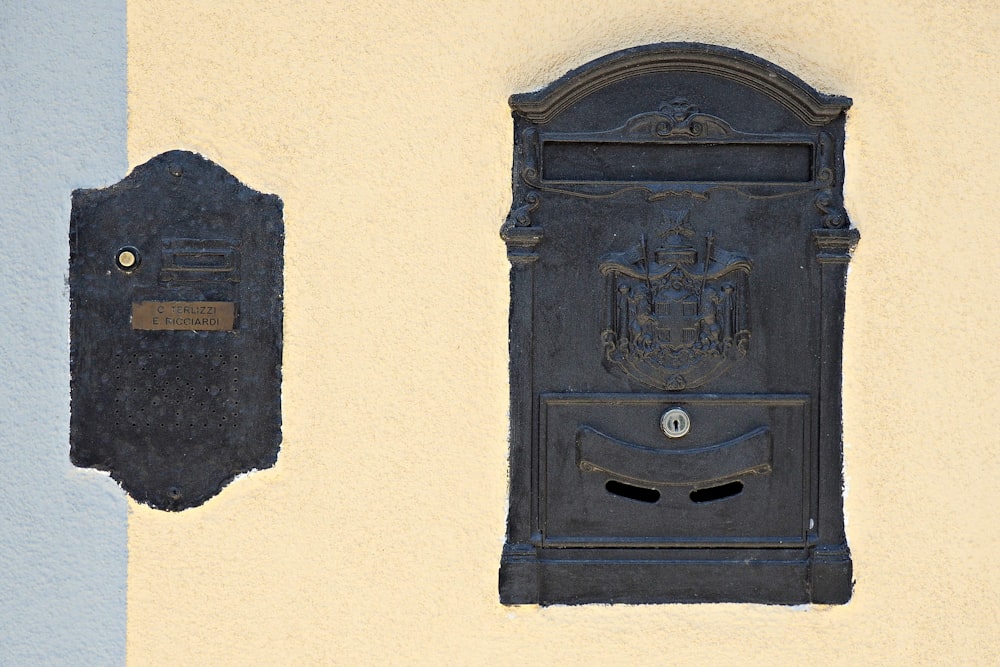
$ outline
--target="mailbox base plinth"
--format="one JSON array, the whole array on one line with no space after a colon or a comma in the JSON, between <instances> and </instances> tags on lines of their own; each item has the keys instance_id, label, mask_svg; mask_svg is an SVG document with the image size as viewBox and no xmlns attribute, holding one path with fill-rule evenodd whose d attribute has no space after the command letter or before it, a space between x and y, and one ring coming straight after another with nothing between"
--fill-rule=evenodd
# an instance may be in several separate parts
<instances>
[{"instance_id":1,"label":"mailbox base plinth","mask_svg":"<svg viewBox=\"0 0 1000 667\"><path fill-rule=\"evenodd\" d=\"M841 559L833 563L822 555L799 549L771 551L734 549L701 549L697 557L672 550L634 550L640 553L604 555L585 550L541 549L529 556L522 551L510 550L504 554L500 570L500 601L504 604L568 605L597 603L614 604L704 603L738 602L764 604L843 604L851 598L851 561L845 550L841 550Z\"/></svg>"}]
</instances>

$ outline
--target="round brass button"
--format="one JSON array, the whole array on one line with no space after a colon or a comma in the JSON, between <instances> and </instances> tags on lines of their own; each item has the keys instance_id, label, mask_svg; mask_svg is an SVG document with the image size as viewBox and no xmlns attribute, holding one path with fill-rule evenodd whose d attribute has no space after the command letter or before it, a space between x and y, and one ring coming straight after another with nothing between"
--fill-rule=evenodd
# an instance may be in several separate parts
<instances>
[{"instance_id":1,"label":"round brass button","mask_svg":"<svg viewBox=\"0 0 1000 667\"><path fill-rule=\"evenodd\" d=\"M131 246L127 246L120 249L116 256L116 263L119 268L124 271L130 271L135 269L140 263L140 256L138 250Z\"/></svg>"}]
</instances>

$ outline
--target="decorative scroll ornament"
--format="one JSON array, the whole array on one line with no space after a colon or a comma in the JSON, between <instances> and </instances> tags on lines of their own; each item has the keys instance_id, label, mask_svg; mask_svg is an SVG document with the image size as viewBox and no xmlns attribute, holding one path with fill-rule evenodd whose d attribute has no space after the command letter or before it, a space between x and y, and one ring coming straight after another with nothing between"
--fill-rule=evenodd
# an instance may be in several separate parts
<instances>
[{"instance_id":1,"label":"decorative scroll ornament","mask_svg":"<svg viewBox=\"0 0 1000 667\"><path fill-rule=\"evenodd\" d=\"M671 225L660 237L661 241L655 247L644 235L638 245L629 250L604 257L599 269L605 277L609 305L607 328L602 332L606 361L648 386L664 390L677 391L701 386L747 355L750 341L748 314L748 280L753 264L747 257L716 247L711 231L704 238L703 251L693 247L695 232L687 226L687 212L670 212L667 217Z\"/></svg>"},{"instance_id":2,"label":"decorative scroll ornament","mask_svg":"<svg viewBox=\"0 0 1000 667\"><path fill-rule=\"evenodd\" d=\"M638 138L648 135L655 138L684 137L703 139L730 137L737 134L729 124L721 118L701 113L696 105L683 98L677 98L660 104L657 112L640 114L629 119L623 127L618 130L623 138Z\"/></svg>"},{"instance_id":3,"label":"decorative scroll ornament","mask_svg":"<svg viewBox=\"0 0 1000 667\"><path fill-rule=\"evenodd\" d=\"M814 200L814 205L823 215L822 220L824 227L833 229L845 227L846 219L846 214L843 209L834 203L832 190L827 189L819 191Z\"/></svg>"},{"instance_id":4,"label":"decorative scroll ornament","mask_svg":"<svg viewBox=\"0 0 1000 667\"><path fill-rule=\"evenodd\" d=\"M533 250L542 240L544 236L542 228L532 225L531 213L537 209L541 202L540 196L534 192L529 192L524 198L525 203L511 210L500 231L501 238L505 241L508 247L508 258L516 262L531 261L537 258Z\"/></svg>"},{"instance_id":5,"label":"decorative scroll ornament","mask_svg":"<svg viewBox=\"0 0 1000 667\"><path fill-rule=\"evenodd\" d=\"M531 192L526 195L524 204L512 210L508 217L508 221L512 226L519 227L528 227L532 225L531 215L530 214L538 208L540 204L540 198L537 193Z\"/></svg>"},{"instance_id":6,"label":"decorative scroll ornament","mask_svg":"<svg viewBox=\"0 0 1000 667\"><path fill-rule=\"evenodd\" d=\"M836 203L834 195L835 177L835 172L833 164L835 148L834 139L826 132L820 132L819 137L819 160L818 181L822 188L817 193L814 199L814 205L823 215L822 220L824 227L834 229L843 227L847 220L846 213L841 206Z\"/></svg>"}]
</instances>

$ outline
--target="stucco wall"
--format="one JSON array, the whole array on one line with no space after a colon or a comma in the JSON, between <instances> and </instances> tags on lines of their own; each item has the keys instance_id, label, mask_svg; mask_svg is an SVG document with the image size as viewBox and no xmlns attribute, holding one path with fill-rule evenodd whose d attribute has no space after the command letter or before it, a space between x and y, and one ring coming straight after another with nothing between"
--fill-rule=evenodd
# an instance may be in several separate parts
<instances>
[{"instance_id":1,"label":"stucco wall","mask_svg":"<svg viewBox=\"0 0 1000 667\"><path fill-rule=\"evenodd\" d=\"M55 0L44 3L0 3L0 378L0 661L0 665L121 665L125 659L126 502L120 490L106 475L74 468L69 462L69 307L67 277L70 194L74 188L103 186L118 180L127 166L126 149L125 0Z\"/></svg>"},{"instance_id":2,"label":"stucco wall","mask_svg":"<svg viewBox=\"0 0 1000 667\"><path fill-rule=\"evenodd\" d=\"M1000 323L992 294L1000 245L995 230L999 14L992 3L773 2L381 2L132 0L128 8L129 159L133 166L171 147L198 150L255 188L283 197L287 230L283 448L276 468L238 480L202 508L171 515L132 505L129 523L128 652L135 665L383 663L645 663L994 664L998 662L997 412L994 408L1000 357L992 332ZM783 608L745 605L505 608L497 602L496 579L506 511L507 433L507 260L497 232L509 204L512 131L506 96L539 87L573 67L618 48L657 41L702 41L744 49L788 69L822 91L853 96L847 143L847 209L863 237L850 271L845 356L846 507L857 582L854 599L844 607Z\"/></svg>"}]
</instances>

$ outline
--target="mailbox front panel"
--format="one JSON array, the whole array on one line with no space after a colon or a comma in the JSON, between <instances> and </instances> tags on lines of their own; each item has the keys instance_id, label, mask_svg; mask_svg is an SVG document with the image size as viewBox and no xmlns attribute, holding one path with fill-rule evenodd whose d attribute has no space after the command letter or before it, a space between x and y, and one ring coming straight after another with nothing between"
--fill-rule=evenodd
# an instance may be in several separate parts
<instances>
[{"instance_id":1,"label":"mailbox front panel","mask_svg":"<svg viewBox=\"0 0 1000 667\"><path fill-rule=\"evenodd\" d=\"M71 457L76 465L108 470L132 497L159 509L178 510L202 504L238 474L273 466L281 439L280 386L281 378L283 229L281 200L249 189L217 165L193 153L172 150L140 166L121 182L104 190L79 190L74 193L71 232Z\"/></svg>"},{"instance_id":2,"label":"mailbox front panel","mask_svg":"<svg viewBox=\"0 0 1000 667\"><path fill-rule=\"evenodd\" d=\"M582 67L541 91L512 98L515 131L514 204L502 232L511 262L511 492L507 541L501 567L501 599L506 603L653 602L673 601L844 602L851 596L851 564L843 528L841 491L840 372L845 268L858 233L849 226L842 199L845 98L822 95L783 70L744 53L705 45L669 44L626 50Z\"/></svg>"}]
</instances>

